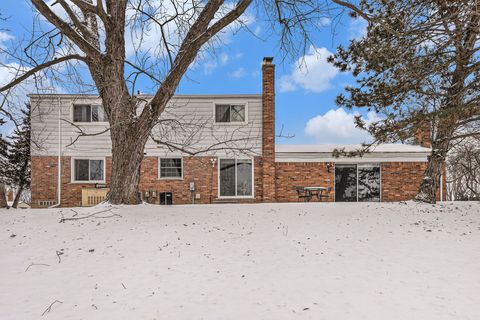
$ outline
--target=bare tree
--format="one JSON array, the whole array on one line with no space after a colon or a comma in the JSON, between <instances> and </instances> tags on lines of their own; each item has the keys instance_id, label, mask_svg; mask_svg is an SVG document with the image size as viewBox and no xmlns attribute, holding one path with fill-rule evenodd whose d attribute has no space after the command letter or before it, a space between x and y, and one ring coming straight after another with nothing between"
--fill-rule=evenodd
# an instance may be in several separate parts
<instances>
[{"instance_id":1,"label":"bare tree","mask_svg":"<svg viewBox=\"0 0 480 320\"><path fill-rule=\"evenodd\" d=\"M66 72L84 85L93 86L101 98L110 125L109 129L112 143L112 169L109 199L113 204L126 203L131 204L138 203L139 168L144 154L144 147L165 108L175 92L180 81L189 67L210 46L222 39L218 36L230 26L246 24L241 17L249 7L253 7L253 0L240 0L229 2L221 0L172 0L168 1L140 0L58 0L49 5L46 0L30 0L40 18L49 21L48 27L40 20L27 44L6 53L18 61L14 80L0 88L0 92L4 93L32 77L36 80L50 79L49 75L59 78L58 73ZM270 19L274 28L280 28L281 47L286 51L304 51L309 44L308 34L318 26L317 19L321 17L328 8L325 3L307 0L295 1L271 1L258 1L256 10L263 10ZM135 94L139 79L150 81L155 94L146 103ZM86 66L91 82L73 72L80 66ZM159 142L170 143L160 138Z\"/></svg>"},{"instance_id":2,"label":"bare tree","mask_svg":"<svg viewBox=\"0 0 480 320\"><path fill-rule=\"evenodd\" d=\"M477 132L480 128L480 122L476 122L463 129L458 135L468 136L467 137L456 142L452 148L447 158L447 193L450 200L480 200L480 137L467 135L472 132Z\"/></svg>"}]
</instances>

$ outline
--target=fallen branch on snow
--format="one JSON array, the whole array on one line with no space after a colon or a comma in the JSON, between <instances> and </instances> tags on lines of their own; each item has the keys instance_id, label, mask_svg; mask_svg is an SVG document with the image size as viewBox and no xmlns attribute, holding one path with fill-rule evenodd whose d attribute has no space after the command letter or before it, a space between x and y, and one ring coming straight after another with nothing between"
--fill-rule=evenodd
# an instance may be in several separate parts
<instances>
[{"instance_id":1,"label":"fallen branch on snow","mask_svg":"<svg viewBox=\"0 0 480 320\"><path fill-rule=\"evenodd\" d=\"M61 263L61 259L60 256L64 254L62 253L64 252L56 250L56 254L58 258L58 263Z\"/></svg>"},{"instance_id":2,"label":"fallen branch on snow","mask_svg":"<svg viewBox=\"0 0 480 320\"><path fill-rule=\"evenodd\" d=\"M117 217L122 217L121 215L113 213L111 215L101 216L96 216L99 214L109 212L113 209L112 208L108 209L95 212L85 216L81 216L77 217L78 213L75 211L71 209L71 210L75 212L75 215L69 218L64 218L62 213L62 217L59 222L59 223L63 223L66 221L73 221L91 218L95 218L99 219Z\"/></svg>"},{"instance_id":3,"label":"fallen branch on snow","mask_svg":"<svg viewBox=\"0 0 480 320\"><path fill-rule=\"evenodd\" d=\"M43 316L51 311L51 309L55 303L58 303L62 304L64 302L57 300L56 300L52 302L42 314L41 316Z\"/></svg>"},{"instance_id":4,"label":"fallen branch on snow","mask_svg":"<svg viewBox=\"0 0 480 320\"><path fill-rule=\"evenodd\" d=\"M48 266L48 267L51 265L47 264L41 264L31 263L25 270L26 273L28 271L30 267L35 266Z\"/></svg>"}]
</instances>

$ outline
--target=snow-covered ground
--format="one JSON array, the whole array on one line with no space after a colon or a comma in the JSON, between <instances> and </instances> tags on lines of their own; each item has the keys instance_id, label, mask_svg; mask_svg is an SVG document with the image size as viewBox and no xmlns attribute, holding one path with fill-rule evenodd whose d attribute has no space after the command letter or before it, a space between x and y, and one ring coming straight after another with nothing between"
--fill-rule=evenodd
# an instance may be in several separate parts
<instances>
[{"instance_id":1,"label":"snow-covered ground","mask_svg":"<svg viewBox=\"0 0 480 320\"><path fill-rule=\"evenodd\" d=\"M328 204L298 203L294 204L215 205L201 206L153 206L121 207L98 213L89 218L59 223L62 216L77 218L100 211L107 207L67 209L31 210L0 210L0 319L243 319L436 319L480 319L480 203L452 203L433 206L413 203L381 204Z\"/></svg>"}]
</instances>

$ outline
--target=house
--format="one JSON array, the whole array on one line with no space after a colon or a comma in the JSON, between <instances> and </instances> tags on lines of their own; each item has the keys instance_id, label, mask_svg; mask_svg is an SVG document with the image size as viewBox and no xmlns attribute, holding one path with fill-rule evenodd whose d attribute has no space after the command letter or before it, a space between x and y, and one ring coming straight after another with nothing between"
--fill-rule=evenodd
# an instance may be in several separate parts
<instances>
[{"instance_id":1,"label":"house","mask_svg":"<svg viewBox=\"0 0 480 320\"><path fill-rule=\"evenodd\" d=\"M332 157L332 151L339 146L325 145L275 145L275 67L270 57L263 61L262 94L233 95L181 95L173 97L153 133L154 137L147 142L144 159L141 168L140 190L144 199L148 202L181 204L231 202L299 202L296 186L315 186L326 187L322 201L397 201L410 199L415 195L425 169L430 149L424 132L416 140L424 145L409 145L395 144L381 145L362 157ZM30 99L32 110L32 135L37 141L32 146L32 207L43 207L56 205L70 206L94 204L105 197L110 179L111 163L111 143L99 96L70 94L52 95L31 94ZM445 181L443 176L439 197L445 194ZM87 204L85 198L89 194L93 200ZM357 146L343 146L347 149L353 149ZM147 101L150 96L141 96Z\"/></svg>"}]
</instances>

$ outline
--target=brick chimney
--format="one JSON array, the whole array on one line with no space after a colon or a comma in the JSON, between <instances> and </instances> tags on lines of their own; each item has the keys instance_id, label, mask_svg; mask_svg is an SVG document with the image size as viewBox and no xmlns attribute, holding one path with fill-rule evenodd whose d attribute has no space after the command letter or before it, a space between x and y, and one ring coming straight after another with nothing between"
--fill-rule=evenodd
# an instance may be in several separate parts
<instances>
[{"instance_id":1,"label":"brick chimney","mask_svg":"<svg viewBox=\"0 0 480 320\"><path fill-rule=\"evenodd\" d=\"M427 122L423 122L425 123L422 123L421 127L415 129L414 138L414 143L415 145L419 145L426 148L431 148L431 133L430 124Z\"/></svg>"},{"instance_id":2,"label":"brick chimney","mask_svg":"<svg viewBox=\"0 0 480 320\"><path fill-rule=\"evenodd\" d=\"M273 57L265 57L263 61L262 70L262 96L263 118L262 145L262 158L263 180L263 202L274 202L276 197L275 192L275 66L273 63Z\"/></svg>"},{"instance_id":3,"label":"brick chimney","mask_svg":"<svg viewBox=\"0 0 480 320\"><path fill-rule=\"evenodd\" d=\"M7 201L13 201L14 199L14 195L12 190L10 190L7 195Z\"/></svg>"}]
</instances>

